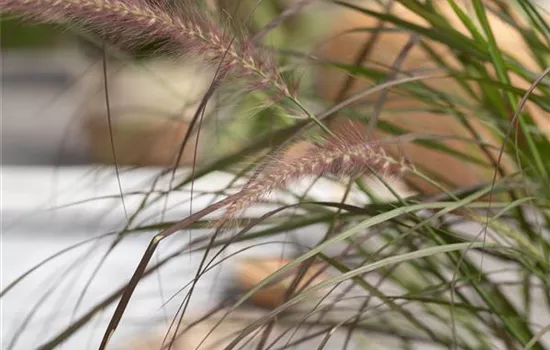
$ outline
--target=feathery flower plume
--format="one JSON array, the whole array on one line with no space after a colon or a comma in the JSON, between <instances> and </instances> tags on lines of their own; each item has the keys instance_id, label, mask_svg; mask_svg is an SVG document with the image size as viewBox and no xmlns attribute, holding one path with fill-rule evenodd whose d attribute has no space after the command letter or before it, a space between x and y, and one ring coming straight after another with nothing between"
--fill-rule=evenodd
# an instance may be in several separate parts
<instances>
[{"instance_id":1,"label":"feathery flower plume","mask_svg":"<svg viewBox=\"0 0 550 350\"><path fill-rule=\"evenodd\" d=\"M291 183L308 176L323 176L330 175L338 177L353 177L370 172L375 172L383 176L398 174L407 169L403 161L398 161L387 155L383 148L377 143L365 141L362 136L354 135L350 132L344 138L328 139L321 143L308 143L302 156L285 159L283 152L269 162L261 172L247 183L240 192L240 196L230 205L221 219L214 226L220 228L232 220L241 212L274 190L285 188Z\"/></svg>"},{"instance_id":2,"label":"feathery flower plume","mask_svg":"<svg viewBox=\"0 0 550 350\"><path fill-rule=\"evenodd\" d=\"M255 47L249 39L234 40L206 15L200 13L196 5L186 1L183 9L169 8L165 1L156 2L141 0L0 0L0 10L37 21L64 24L75 24L94 31L115 44L125 47L130 47L151 42L162 43L163 48L169 52L178 55L194 53L215 64L221 64L223 74L232 72L241 76L253 77L252 82L255 86L268 86L287 97L294 96L279 74L275 64L269 55Z\"/></svg>"}]
</instances>

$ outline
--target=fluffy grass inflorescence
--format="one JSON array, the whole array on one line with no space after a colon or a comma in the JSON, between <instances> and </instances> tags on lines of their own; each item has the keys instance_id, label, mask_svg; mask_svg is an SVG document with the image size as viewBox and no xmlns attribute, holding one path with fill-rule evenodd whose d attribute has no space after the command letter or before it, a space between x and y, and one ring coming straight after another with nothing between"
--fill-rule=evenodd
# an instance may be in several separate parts
<instances>
[{"instance_id":1,"label":"fluffy grass inflorescence","mask_svg":"<svg viewBox=\"0 0 550 350\"><path fill-rule=\"evenodd\" d=\"M307 149L297 156L288 156L288 152L283 152L272 158L265 166L257 176L253 176L242 189L238 198L230 205L222 218L216 223L216 227L221 227L236 218L238 214L263 197L275 190L286 188L290 183L309 176L322 176L353 177L371 172L384 176L400 173L407 169L404 161L395 159L389 156L377 142L369 142L359 135L354 135L350 132L343 136L327 139L321 142L307 144Z\"/></svg>"},{"instance_id":2,"label":"fluffy grass inflorescence","mask_svg":"<svg viewBox=\"0 0 550 350\"><path fill-rule=\"evenodd\" d=\"M161 43L164 50L173 55L193 54L221 67L220 74L233 73L241 78L246 77L251 78L251 86L271 87L286 98L294 95L283 80L271 55L253 45L249 37L232 37L208 15L199 10L195 4L187 2L182 10L163 2L156 4L142 0L0 0L0 7L2 11L25 17L36 21L75 25L88 29L100 35L118 46L131 47L148 43Z\"/></svg>"}]
</instances>

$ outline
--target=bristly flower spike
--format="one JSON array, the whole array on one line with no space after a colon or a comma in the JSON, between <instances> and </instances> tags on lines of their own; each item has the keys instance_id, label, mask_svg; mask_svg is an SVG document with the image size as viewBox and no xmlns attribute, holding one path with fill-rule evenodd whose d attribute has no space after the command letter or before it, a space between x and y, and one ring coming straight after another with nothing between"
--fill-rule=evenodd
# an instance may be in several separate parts
<instances>
[{"instance_id":1,"label":"bristly flower spike","mask_svg":"<svg viewBox=\"0 0 550 350\"><path fill-rule=\"evenodd\" d=\"M302 156L284 159L284 152L269 162L259 174L251 179L242 189L238 198L230 205L222 218L216 223L215 227L221 227L232 220L241 212L274 190L286 188L293 182L309 176L325 176L330 175L340 177L354 177L366 173L375 172L381 176L398 175L409 168L403 161L399 161L387 155L384 149L377 142L369 142L349 134L344 138L329 139L322 143L312 143Z\"/></svg>"},{"instance_id":2,"label":"bristly flower spike","mask_svg":"<svg viewBox=\"0 0 550 350\"><path fill-rule=\"evenodd\" d=\"M195 54L214 64L220 64L223 70L221 73L232 73L250 78L255 86L269 86L286 97L293 97L291 92L283 80L271 55L253 45L250 38L240 38L234 39L217 25L210 16L200 13L196 5L189 1L185 1L182 9L169 8L165 1L123 0L0 0L0 7L2 11L25 17L36 21L65 24L76 24L101 35L114 44L129 48L150 42L162 43L164 50L171 54L178 55Z\"/></svg>"}]
</instances>

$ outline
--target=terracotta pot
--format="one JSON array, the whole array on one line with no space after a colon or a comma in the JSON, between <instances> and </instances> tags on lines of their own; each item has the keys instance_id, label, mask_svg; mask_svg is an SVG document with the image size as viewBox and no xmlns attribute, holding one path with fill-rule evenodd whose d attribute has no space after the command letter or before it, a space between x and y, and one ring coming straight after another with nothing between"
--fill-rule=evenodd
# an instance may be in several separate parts
<instances>
[{"instance_id":1,"label":"terracotta pot","mask_svg":"<svg viewBox=\"0 0 550 350\"><path fill-rule=\"evenodd\" d=\"M166 120L151 116L144 118L131 117L114 119L111 124L116 158L117 163L121 165L152 166L171 166L175 164L181 143L185 136L189 127L187 122L179 120ZM93 161L104 164L113 164L115 159L112 149L108 120L99 116L92 116L87 122L86 129L90 136ZM192 165L195 148L195 137L191 137L189 146L184 149L179 165Z\"/></svg>"},{"instance_id":2,"label":"terracotta pot","mask_svg":"<svg viewBox=\"0 0 550 350\"><path fill-rule=\"evenodd\" d=\"M414 164L428 170L447 182L449 188L455 188L474 185L490 181L493 175L493 169L490 160L474 142L455 140L440 141L449 148L475 157L488 166L483 166L465 161L455 156L412 143L386 147L395 157L404 153ZM379 118L411 132L427 133L444 136L456 136L473 140L471 133L456 117L445 113L434 113L419 111L424 105L416 99L400 95L390 90L387 97ZM372 38L372 31L351 31L358 28L374 28L380 23L377 18L352 10L344 9L333 17L333 26L326 42L321 46L317 54L326 60L353 64L365 43ZM540 68L529 54L529 49L519 33L492 13L488 13L490 23L500 48L534 72L539 72ZM390 66L400 55L410 39L410 33L405 31L384 31L379 33L370 54L363 64L378 69L385 69L374 62ZM349 76L343 70L328 66L322 66L318 72L316 84L318 93L328 101L335 101L343 84ZM408 52L399 68L404 71L434 68L439 66L420 45L414 45ZM424 80L424 84L436 90L454 94L473 103L470 96L465 94L455 79L444 77ZM464 108L463 112L475 131L495 147L500 147L499 143L491 133L491 127L481 121L475 110ZM423 42L441 57L451 67L461 67L456 54L440 43L422 37ZM467 36L471 36L447 2L433 2L448 20L450 25ZM391 14L416 24L429 27L425 20L399 3L394 3ZM530 111L543 132L550 136L550 124L547 114L533 103L528 102L525 108ZM348 91L348 96L376 83L363 78L358 78ZM412 175L409 180L426 193L434 193L440 190ZM359 5L378 12L384 12L383 6L374 2L362 1ZM531 84L512 74L511 78L516 87L526 88ZM333 129L337 129L339 125L348 125L347 121L336 117L329 126ZM362 102L376 103L381 93L375 93L365 98ZM507 169L513 171L512 163L505 158L501 163ZM400 113L389 113L385 111L390 108L402 110ZM387 138L389 134L377 132L377 138ZM498 150L491 150L492 158L497 159ZM492 72L492 66L488 64L487 69ZM390 24L386 24L386 28L395 27Z\"/></svg>"},{"instance_id":3,"label":"terracotta pot","mask_svg":"<svg viewBox=\"0 0 550 350\"><path fill-rule=\"evenodd\" d=\"M108 65L108 84L110 112L116 157L119 164L126 165L153 166L174 166L181 144L186 134L191 120L208 86L210 71L192 61L171 61L160 59L152 59L147 61L129 62L112 61ZM98 66L94 72L88 76L86 83L89 97L85 108L85 130L91 141L92 159L96 162L111 164L114 160L111 144L103 81L102 67ZM188 142L179 165L192 165L195 152L200 153L194 135ZM205 133L201 133L201 139L205 138Z\"/></svg>"},{"instance_id":4,"label":"terracotta pot","mask_svg":"<svg viewBox=\"0 0 550 350\"><path fill-rule=\"evenodd\" d=\"M242 260L238 265L236 277L237 281L237 285L242 291L247 291L255 287L263 280L290 262L289 260L277 258L251 258ZM251 302L258 306L271 309L278 307L285 302L285 295L288 289L291 285L299 268L294 268L282 278L262 288L251 297ZM318 284L327 279L325 274L318 274L321 270L320 264L315 264L309 268L298 284L298 291L306 286L310 287Z\"/></svg>"}]
</instances>

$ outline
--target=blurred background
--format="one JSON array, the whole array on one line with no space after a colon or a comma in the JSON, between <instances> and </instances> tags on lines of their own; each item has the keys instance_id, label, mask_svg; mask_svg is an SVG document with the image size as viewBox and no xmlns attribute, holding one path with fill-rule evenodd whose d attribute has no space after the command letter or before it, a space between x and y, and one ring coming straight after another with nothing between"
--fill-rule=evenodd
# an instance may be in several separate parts
<instances>
[{"instance_id":1,"label":"blurred background","mask_svg":"<svg viewBox=\"0 0 550 350\"><path fill-rule=\"evenodd\" d=\"M154 48L147 47L139 48L130 54L121 52L112 47L106 47L107 65L103 66L102 43L75 29L50 25L33 25L4 15L1 22L2 36L2 132L3 164L24 165L58 165L95 163L112 164L113 158L107 121L104 74L107 78L111 118L117 162L122 165L143 165L164 166L174 164L181 140L187 131L188 123L209 84L212 72L190 58L163 57L153 53ZM326 16L321 16L317 6L309 6L308 11L293 17L268 34L266 42L281 48L300 48L304 50L313 47L313 39L322 35L321 24ZM239 107L234 99L222 108L212 100L208 111L216 113L215 120L219 125L202 129L215 130L219 149L230 147L242 142L248 132L263 127L234 120L230 126L222 115L234 115L242 114L251 115L248 109L256 107L257 97L239 99ZM254 17L248 21L249 30L260 28L284 9L286 1L266 2L254 9ZM249 16L253 7L245 2L239 8L238 16ZM218 6L237 12L233 1L220 0ZM194 150L189 147L182 160L183 164L191 164Z\"/></svg>"},{"instance_id":2,"label":"blurred background","mask_svg":"<svg viewBox=\"0 0 550 350\"><path fill-rule=\"evenodd\" d=\"M24 165L59 165L113 162L107 120L101 50L84 38L59 27L45 25L29 26L19 20L2 19L2 134L3 164ZM177 144L186 130L185 117L191 113L190 104L196 102L207 83L206 77L189 60L176 62L163 58L133 62L130 57L117 59L110 49L107 67L108 86L114 137L120 164L150 165L169 164L173 159L165 159L167 150Z\"/></svg>"}]
</instances>

